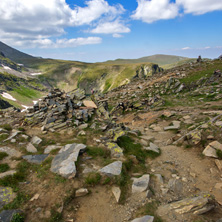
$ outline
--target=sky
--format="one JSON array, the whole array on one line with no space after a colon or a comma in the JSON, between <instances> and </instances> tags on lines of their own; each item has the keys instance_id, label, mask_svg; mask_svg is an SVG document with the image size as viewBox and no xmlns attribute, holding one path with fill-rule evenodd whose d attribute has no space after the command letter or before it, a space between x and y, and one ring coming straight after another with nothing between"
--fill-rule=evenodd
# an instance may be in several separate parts
<instances>
[{"instance_id":1,"label":"sky","mask_svg":"<svg viewBox=\"0 0 222 222\"><path fill-rule=\"evenodd\" d=\"M100 62L112 59L123 58L127 59L159 54L177 55L196 58L200 55L207 58L216 58L222 54L222 0L85 0L1 0L0 9L0 40L10 46L29 54L46 58L73 60L88 62Z\"/></svg>"}]
</instances>

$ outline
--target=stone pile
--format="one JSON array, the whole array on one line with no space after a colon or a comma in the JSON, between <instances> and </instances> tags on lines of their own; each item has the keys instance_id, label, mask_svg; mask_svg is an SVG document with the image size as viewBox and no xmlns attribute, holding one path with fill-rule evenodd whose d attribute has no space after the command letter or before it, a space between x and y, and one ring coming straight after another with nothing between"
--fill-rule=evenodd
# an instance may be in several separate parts
<instances>
[{"instance_id":1,"label":"stone pile","mask_svg":"<svg viewBox=\"0 0 222 222\"><path fill-rule=\"evenodd\" d=\"M32 125L36 125L38 124L42 126L42 131L49 131L47 130L53 131L71 126L79 126L87 122L91 117L97 107L93 101L87 100L83 100L86 98L85 91L81 89L77 89L68 93L63 92L58 89L53 89L47 96L43 97L43 99L36 103L33 107L28 109L28 113L26 116L25 122Z\"/></svg>"}]
</instances>

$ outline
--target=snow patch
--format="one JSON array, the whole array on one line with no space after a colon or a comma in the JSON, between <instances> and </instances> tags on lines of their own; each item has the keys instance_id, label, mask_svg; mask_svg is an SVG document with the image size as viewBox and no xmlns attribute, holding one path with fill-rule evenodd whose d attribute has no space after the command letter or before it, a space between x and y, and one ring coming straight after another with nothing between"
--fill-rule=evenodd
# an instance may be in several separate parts
<instances>
[{"instance_id":1,"label":"snow patch","mask_svg":"<svg viewBox=\"0 0 222 222\"><path fill-rule=\"evenodd\" d=\"M7 99L14 101L16 101L16 99L12 96L9 94L5 92L4 92L0 95Z\"/></svg>"},{"instance_id":2,"label":"snow patch","mask_svg":"<svg viewBox=\"0 0 222 222\"><path fill-rule=\"evenodd\" d=\"M32 76L41 75L43 74L40 72L38 73L30 73Z\"/></svg>"},{"instance_id":3,"label":"snow patch","mask_svg":"<svg viewBox=\"0 0 222 222\"><path fill-rule=\"evenodd\" d=\"M21 106L25 108L21 110L21 112L25 112L28 108L32 108L32 106L27 106L23 105Z\"/></svg>"},{"instance_id":4,"label":"snow patch","mask_svg":"<svg viewBox=\"0 0 222 222\"><path fill-rule=\"evenodd\" d=\"M33 101L34 106L38 101Z\"/></svg>"},{"instance_id":5,"label":"snow patch","mask_svg":"<svg viewBox=\"0 0 222 222\"><path fill-rule=\"evenodd\" d=\"M10 67L2 65L3 68L7 70L12 70Z\"/></svg>"}]
</instances>

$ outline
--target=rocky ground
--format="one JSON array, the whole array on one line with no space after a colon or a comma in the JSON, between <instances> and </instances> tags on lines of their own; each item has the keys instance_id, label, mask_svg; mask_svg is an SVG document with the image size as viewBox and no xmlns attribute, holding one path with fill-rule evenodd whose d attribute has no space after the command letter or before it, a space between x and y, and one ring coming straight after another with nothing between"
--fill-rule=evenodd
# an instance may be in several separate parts
<instances>
[{"instance_id":1,"label":"rocky ground","mask_svg":"<svg viewBox=\"0 0 222 222\"><path fill-rule=\"evenodd\" d=\"M0 148L0 221L55 222L61 221L92 222L120 222L124 221L143 222L173 221L178 222L217 222L222 221L222 141L221 137L222 117L222 72L222 60L215 60L198 63L190 63L155 75L146 79L136 78L131 83L115 89L104 95L93 95L87 98L82 90L75 90L67 94L57 89L44 98L25 114L16 112L12 108L1 111Z\"/></svg>"}]
</instances>

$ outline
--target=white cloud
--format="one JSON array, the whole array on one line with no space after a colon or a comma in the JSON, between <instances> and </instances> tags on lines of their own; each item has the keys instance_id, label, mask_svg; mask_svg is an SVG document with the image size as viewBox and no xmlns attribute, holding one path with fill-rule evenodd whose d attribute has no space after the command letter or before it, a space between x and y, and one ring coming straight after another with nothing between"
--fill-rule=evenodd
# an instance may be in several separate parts
<instances>
[{"instance_id":1,"label":"white cloud","mask_svg":"<svg viewBox=\"0 0 222 222\"><path fill-rule=\"evenodd\" d=\"M113 6L109 5L107 1L103 0L90 0L85 2L85 7L76 6L72 8L67 4L65 0L32 0L34 1L26 0L1 0L0 9L0 32L1 40L14 46L32 45L41 45L42 47L51 45L53 46L54 44L51 39L53 37L57 37L66 34L65 28L83 25L89 25L93 22L102 18L112 19L115 18L124 12L124 8L119 4ZM90 36L87 41L91 38Z\"/></svg>"},{"instance_id":2,"label":"white cloud","mask_svg":"<svg viewBox=\"0 0 222 222\"><path fill-rule=\"evenodd\" d=\"M123 35L116 33L114 33L113 36L115 38L122 38L123 36Z\"/></svg>"},{"instance_id":3,"label":"white cloud","mask_svg":"<svg viewBox=\"0 0 222 222\"><path fill-rule=\"evenodd\" d=\"M190 13L198 15L217 10L222 10L222 0L176 0L177 4L182 6L184 9L184 13Z\"/></svg>"},{"instance_id":4,"label":"white cloud","mask_svg":"<svg viewBox=\"0 0 222 222\"><path fill-rule=\"evenodd\" d=\"M116 21L110 22L105 22L98 25L95 29L91 30L91 33L96 33L96 34L100 33L101 35L101 33L106 34L111 34L115 33L113 34L125 33L129 33L130 31L130 29L123 24L117 20Z\"/></svg>"},{"instance_id":5,"label":"white cloud","mask_svg":"<svg viewBox=\"0 0 222 222\"><path fill-rule=\"evenodd\" d=\"M138 6L136 10L131 17L136 20L142 20L142 21L147 23L151 23L158 20L164 19L168 19L175 18L178 14L178 6L174 3L170 3L170 0L137 0L138 4Z\"/></svg>"},{"instance_id":6,"label":"white cloud","mask_svg":"<svg viewBox=\"0 0 222 222\"><path fill-rule=\"evenodd\" d=\"M186 47L182 48L182 50L188 50L192 48L189 47Z\"/></svg>"}]
</instances>

